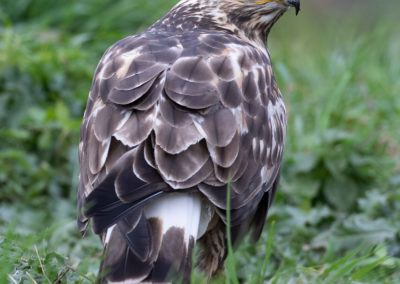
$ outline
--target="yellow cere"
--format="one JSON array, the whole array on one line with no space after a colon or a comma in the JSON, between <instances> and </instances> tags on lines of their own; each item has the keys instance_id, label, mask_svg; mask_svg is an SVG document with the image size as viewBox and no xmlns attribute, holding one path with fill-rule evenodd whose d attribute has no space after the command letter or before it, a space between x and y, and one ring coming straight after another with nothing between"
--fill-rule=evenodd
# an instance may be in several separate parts
<instances>
[{"instance_id":1,"label":"yellow cere","mask_svg":"<svg viewBox=\"0 0 400 284\"><path fill-rule=\"evenodd\" d=\"M256 4L265 4L269 2L278 1L276 0L262 0L260 1L255 1Z\"/></svg>"}]
</instances>

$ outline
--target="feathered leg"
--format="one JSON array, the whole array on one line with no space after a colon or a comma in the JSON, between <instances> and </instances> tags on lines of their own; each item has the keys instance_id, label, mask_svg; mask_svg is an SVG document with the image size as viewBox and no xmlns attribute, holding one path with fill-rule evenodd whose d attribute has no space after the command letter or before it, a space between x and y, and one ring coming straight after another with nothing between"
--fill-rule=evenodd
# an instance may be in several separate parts
<instances>
[{"instance_id":1,"label":"feathered leg","mask_svg":"<svg viewBox=\"0 0 400 284\"><path fill-rule=\"evenodd\" d=\"M209 279L214 276L221 272L224 267L224 263L227 255L227 250L226 227L225 225L219 218L216 225L210 230L201 238L198 241L200 248L197 259L196 267L203 272L205 276Z\"/></svg>"}]
</instances>

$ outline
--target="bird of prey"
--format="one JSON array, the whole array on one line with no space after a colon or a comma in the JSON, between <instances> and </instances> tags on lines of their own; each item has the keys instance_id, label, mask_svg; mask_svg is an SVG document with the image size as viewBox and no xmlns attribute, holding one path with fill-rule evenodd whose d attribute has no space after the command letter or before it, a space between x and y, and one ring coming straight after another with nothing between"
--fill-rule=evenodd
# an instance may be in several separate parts
<instances>
[{"instance_id":1,"label":"bird of prey","mask_svg":"<svg viewBox=\"0 0 400 284\"><path fill-rule=\"evenodd\" d=\"M105 52L96 69L81 128L79 149L80 181L78 192L78 227L83 235L91 218L93 231L99 235L104 246L104 252L99 273L99 283L121 283L190 281L192 266L192 253L196 242L200 247L196 265L209 279L223 268L227 252L227 226L235 246L249 231L254 242L259 238L278 183L285 140L287 119L283 99L276 83L266 43L270 29L289 7L301 8L298 0L182 0L162 18L144 32L118 41ZM227 188L230 190L231 221L227 224Z\"/></svg>"}]
</instances>

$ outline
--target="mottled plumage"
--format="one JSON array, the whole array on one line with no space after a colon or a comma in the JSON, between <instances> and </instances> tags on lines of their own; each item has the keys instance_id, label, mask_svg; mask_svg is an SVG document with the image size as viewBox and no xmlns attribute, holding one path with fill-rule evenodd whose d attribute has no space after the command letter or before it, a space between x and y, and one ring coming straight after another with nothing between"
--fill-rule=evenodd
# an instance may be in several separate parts
<instances>
[{"instance_id":1,"label":"mottled plumage","mask_svg":"<svg viewBox=\"0 0 400 284\"><path fill-rule=\"evenodd\" d=\"M234 243L238 242L251 230L254 242L259 238L278 183L286 133L286 113L282 97L276 84L266 44L266 38L271 27L290 5L298 7L298 0L273 0L256 2L248 0L183 0L164 17L143 33L123 39L109 48L100 61L95 73L81 129L79 156L81 171L78 198L78 228L83 234L91 217L94 232L100 235L105 248L99 276L99 282L120 282L133 283L143 281L160 282L180 280L188 283L192 267L191 256L195 243L199 242L202 248L198 257L198 266L209 277L222 268L226 255L226 192L228 181L231 186L231 230Z\"/></svg>"}]
</instances>

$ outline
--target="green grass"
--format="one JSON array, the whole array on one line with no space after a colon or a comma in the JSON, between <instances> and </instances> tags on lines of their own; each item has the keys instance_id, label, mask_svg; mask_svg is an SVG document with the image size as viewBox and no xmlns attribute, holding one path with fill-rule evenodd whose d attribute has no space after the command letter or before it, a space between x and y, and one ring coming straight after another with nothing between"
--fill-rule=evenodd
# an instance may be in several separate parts
<instances>
[{"instance_id":1,"label":"green grass","mask_svg":"<svg viewBox=\"0 0 400 284\"><path fill-rule=\"evenodd\" d=\"M379 6L372 1L354 5L348 12L313 7L311 1L305 4L298 18L290 11L273 29L269 44L276 77L286 102L289 115L287 139L280 187L270 212L264 233L256 246L245 240L236 251L230 253L225 277L214 282L247 283L397 283L400 278L400 144L400 35L396 24L399 5L396 0ZM103 51L116 40L144 29L164 13L173 1L85 1L3 0L0 7L0 283L52 283L91 283L95 281L102 250L98 237L89 232L83 239L76 230L77 150L79 127L95 67ZM197 273L193 283L206 283Z\"/></svg>"},{"instance_id":2,"label":"green grass","mask_svg":"<svg viewBox=\"0 0 400 284\"><path fill-rule=\"evenodd\" d=\"M229 273L226 273L226 278L225 283L227 284L232 283L237 284L239 283L238 278L236 274L236 268L235 259L232 241L231 235L231 231L229 227L231 223L231 208L230 204L231 196L231 187L229 182L227 188L226 200L227 205L226 209L227 213L226 217L228 226L226 231L227 239L228 253L226 261L226 268Z\"/></svg>"}]
</instances>

